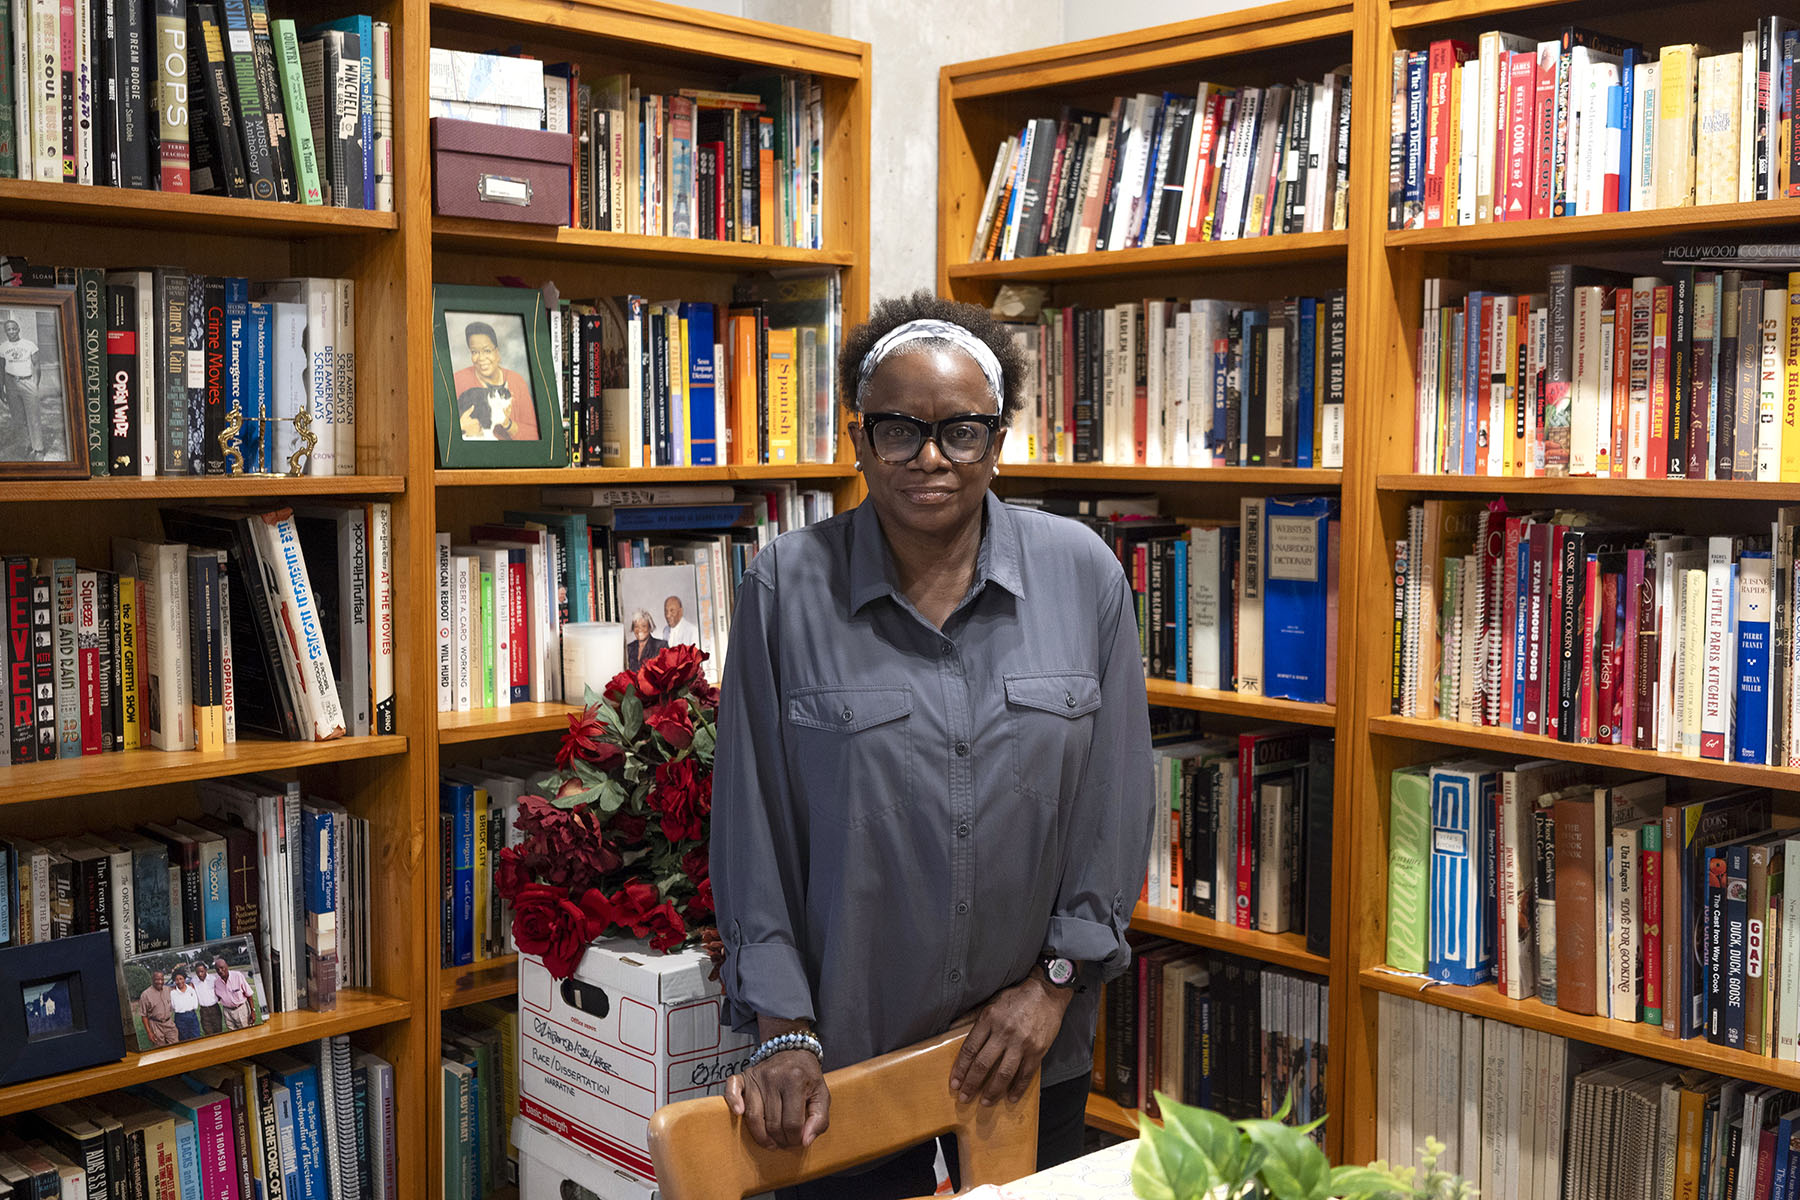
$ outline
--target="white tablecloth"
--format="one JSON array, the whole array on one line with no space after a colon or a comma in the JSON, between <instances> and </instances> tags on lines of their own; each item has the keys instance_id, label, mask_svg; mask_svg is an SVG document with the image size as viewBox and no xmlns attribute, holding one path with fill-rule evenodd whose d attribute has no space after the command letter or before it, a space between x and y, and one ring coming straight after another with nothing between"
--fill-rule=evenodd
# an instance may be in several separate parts
<instances>
[{"instance_id":1,"label":"white tablecloth","mask_svg":"<svg viewBox=\"0 0 1800 1200\"><path fill-rule=\"evenodd\" d=\"M1133 1195L1130 1182L1131 1164L1139 1143L1135 1139L1118 1144L1002 1186L984 1185L965 1193L962 1200L1131 1200Z\"/></svg>"}]
</instances>

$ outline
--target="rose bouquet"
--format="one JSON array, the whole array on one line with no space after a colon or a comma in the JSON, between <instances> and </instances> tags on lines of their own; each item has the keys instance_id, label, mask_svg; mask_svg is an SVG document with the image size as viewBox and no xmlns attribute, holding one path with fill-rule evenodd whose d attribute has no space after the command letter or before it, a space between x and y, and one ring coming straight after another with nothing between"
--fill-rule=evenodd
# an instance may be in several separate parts
<instances>
[{"instance_id":1,"label":"rose bouquet","mask_svg":"<svg viewBox=\"0 0 1800 1200\"><path fill-rule=\"evenodd\" d=\"M555 978L569 977L590 941L604 937L646 937L658 952L715 940L708 852L717 693L700 675L706 655L691 645L666 648L636 671L617 674L579 713L572 713L556 757L557 772L540 782L541 793L521 797L515 824L520 840L498 852L494 874L500 897L512 905L512 930L520 952L539 956Z\"/></svg>"}]
</instances>

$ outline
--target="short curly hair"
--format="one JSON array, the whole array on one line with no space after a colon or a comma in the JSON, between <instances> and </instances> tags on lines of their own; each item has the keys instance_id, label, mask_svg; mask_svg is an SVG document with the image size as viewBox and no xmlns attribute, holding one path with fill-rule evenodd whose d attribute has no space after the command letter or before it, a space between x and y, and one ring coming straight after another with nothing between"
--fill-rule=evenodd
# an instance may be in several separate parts
<instances>
[{"instance_id":1,"label":"short curly hair","mask_svg":"<svg viewBox=\"0 0 1800 1200\"><path fill-rule=\"evenodd\" d=\"M847 334L839 358L839 374L842 405L853 413L857 411L860 364L881 338L901 325L917 319L939 320L959 325L989 347L1000 365L1003 391L1002 417L1008 424L1022 407L1026 359L1005 326L981 306L951 301L921 289L909 295L891 297L877 302L868 319Z\"/></svg>"}]
</instances>

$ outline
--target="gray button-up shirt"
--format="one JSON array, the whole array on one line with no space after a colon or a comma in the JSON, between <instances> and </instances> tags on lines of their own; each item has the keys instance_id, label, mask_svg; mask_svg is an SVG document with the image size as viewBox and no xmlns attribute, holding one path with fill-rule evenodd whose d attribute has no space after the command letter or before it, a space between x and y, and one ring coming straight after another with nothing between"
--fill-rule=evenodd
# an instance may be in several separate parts
<instances>
[{"instance_id":1,"label":"gray button-up shirt","mask_svg":"<svg viewBox=\"0 0 1800 1200\"><path fill-rule=\"evenodd\" d=\"M1076 1077L1090 1067L1099 978L1123 971L1131 956L1124 936L1146 869L1153 805L1146 695L1133 605L1121 566L1099 538L1075 521L1007 506L989 494L974 585L940 632L897 590L887 544L871 504L778 539L755 557L740 588L723 682L713 800L712 871L723 941L727 1021L742 1028L761 1016L814 1019L829 1070L906 1045L948 1027L958 1016L1026 976L1044 950L1087 966L1042 1072L1047 1085Z\"/></svg>"}]
</instances>

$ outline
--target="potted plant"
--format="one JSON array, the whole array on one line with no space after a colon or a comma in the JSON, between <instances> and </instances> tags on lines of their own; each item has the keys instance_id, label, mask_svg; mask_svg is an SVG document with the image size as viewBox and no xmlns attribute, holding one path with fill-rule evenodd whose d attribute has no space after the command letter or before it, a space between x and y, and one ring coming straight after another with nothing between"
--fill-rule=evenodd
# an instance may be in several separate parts
<instances>
[{"instance_id":1,"label":"potted plant","mask_svg":"<svg viewBox=\"0 0 1800 1200\"><path fill-rule=\"evenodd\" d=\"M1141 1140L1132 1164L1133 1191L1143 1200L1468 1200L1476 1191L1460 1177L1435 1169L1444 1146L1428 1137L1418 1167L1395 1167L1379 1161L1368 1166L1331 1166L1312 1135L1323 1119L1300 1127L1284 1123L1291 1106L1286 1102L1274 1118L1232 1121L1212 1111L1182 1104L1158 1093L1162 1125L1140 1115Z\"/></svg>"}]
</instances>

